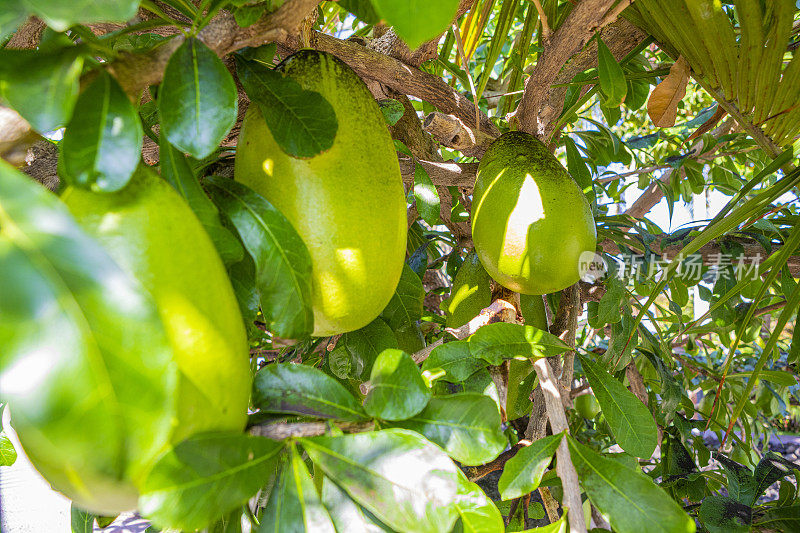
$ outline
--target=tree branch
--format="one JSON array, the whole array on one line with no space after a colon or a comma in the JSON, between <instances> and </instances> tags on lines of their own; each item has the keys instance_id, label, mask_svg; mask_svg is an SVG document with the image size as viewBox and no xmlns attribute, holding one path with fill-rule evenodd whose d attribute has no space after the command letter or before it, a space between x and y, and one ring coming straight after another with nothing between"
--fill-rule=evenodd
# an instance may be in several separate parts
<instances>
[{"instance_id":1,"label":"tree branch","mask_svg":"<svg viewBox=\"0 0 800 533\"><path fill-rule=\"evenodd\" d=\"M310 47L331 53L349 65L360 77L375 80L401 93L416 97L432 104L444 113L454 115L468 123L474 123L476 114L475 104L438 77L407 65L398 60L354 43L341 40L315 31L311 36ZM484 113L480 113L480 130L495 137L499 135L499 130ZM301 48L301 44L295 35L284 34L276 41L293 51Z\"/></svg>"},{"instance_id":2,"label":"tree branch","mask_svg":"<svg viewBox=\"0 0 800 533\"><path fill-rule=\"evenodd\" d=\"M563 66L584 47L591 37L606 24L611 24L615 17L607 15L616 0L583 0L573 9L559 29L555 32L536 65L530 77L526 80L524 93L514 118L522 130L536 135L546 143L554 128L554 123L563 108L563 97L558 97L565 89L552 87L556 82Z\"/></svg>"},{"instance_id":3,"label":"tree branch","mask_svg":"<svg viewBox=\"0 0 800 533\"><path fill-rule=\"evenodd\" d=\"M280 422L254 426L249 429L250 434L268 438L275 440L283 440L288 438L309 437L324 435L328 433L333 425L347 433L356 433L372 431L374 428L374 422L370 421L366 422L335 422L335 423L320 421L313 422L298 422L294 423Z\"/></svg>"}]
</instances>

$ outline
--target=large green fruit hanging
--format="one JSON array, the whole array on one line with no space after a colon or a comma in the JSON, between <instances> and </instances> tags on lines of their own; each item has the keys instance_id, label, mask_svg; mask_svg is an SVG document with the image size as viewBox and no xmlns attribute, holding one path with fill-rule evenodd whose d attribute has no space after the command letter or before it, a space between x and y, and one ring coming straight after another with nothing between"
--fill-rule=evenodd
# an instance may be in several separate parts
<instances>
[{"instance_id":1,"label":"large green fruit hanging","mask_svg":"<svg viewBox=\"0 0 800 533\"><path fill-rule=\"evenodd\" d=\"M303 50L284 61L277 69L295 80L305 89L321 93L333 106L339 125L333 147L311 159L297 159L286 154L275 141L257 106L251 105L243 122L236 157L235 178L249 186L268 200L287 217L306 244L312 260L312 299L315 324L313 336L328 336L358 329L373 321L389 302L399 282L404 260L407 227L405 193L394 146L379 108L361 79L345 64L332 55L312 50Z\"/></svg>"},{"instance_id":2,"label":"large green fruit hanging","mask_svg":"<svg viewBox=\"0 0 800 533\"><path fill-rule=\"evenodd\" d=\"M212 242L190 208L174 189L146 167L140 167L127 187L117 193L102 194L71 188L65 191L63 199L80 225L101 243L112 258L147 289L153 297L170 341L179 373L175 423L163 449L198 432L220 430L241 431L245 426L251 386L248 343L242 317L228 276ZM103 514L111 514L135 508L138 496L136 486L141 480L113 476L103 472L58 472L58 465L39 466L48 459L37 457L36 450L25 448L33 462L57 488L84 508ZM103 439L101 428L75 428L76 432L96 432L95 439ZM139 458L145 465L148 458Z\"/></svg>"},{"instance_id":3,"label":"large green fruit hanging","mask_svg":"<svg viewBox=\"0 0 800 533\"><path fill-rule=\"evenodd\" d=\"M577 282L581 277L579 264L585 252L593 253L596 245L596 229L590 207L583 193L576 183L545 145L532 136L521 132L510 132L503 135L490 146L480 163L475 183L472 218L472 231L475 248L487 272L500 284L522 294L546 294L559 291Z\"/></svg>"}]
</instances>

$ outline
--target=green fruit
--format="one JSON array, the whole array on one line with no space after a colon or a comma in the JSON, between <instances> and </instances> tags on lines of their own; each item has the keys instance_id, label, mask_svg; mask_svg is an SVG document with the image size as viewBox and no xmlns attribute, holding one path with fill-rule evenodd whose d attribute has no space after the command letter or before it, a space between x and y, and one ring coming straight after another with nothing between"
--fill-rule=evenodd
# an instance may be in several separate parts
<instances>
[{"instance_id":1,"label":"green fruit","mask_svg":"<svg viewBox=\"0 0 800 533\"><path fill-rule=\"evenodd\" d=\"M521 132L510 132L503 135L490 146L480 163L475 183L472 218L473 241L481 261L489 274L500 284L519 293L536 295L557 292L577 282L581 275L579 266L583 252L594 252L596 244L596 229L590 207L581 189L545 145L532 136Z\"/></svg>"},{"instance_id":2,"label":"green fruit","mask_svg":"<svg viewBox=\"0 0 800 533\"><path fill-rule=\"evenodd\" d=\"M63 199L80 225L101 243L112 258L148 290L155 302L169 338L179 372L176 419L167 446L199 432L221 430L241 431L245 426L251 386L248 343L242 318L229 278L212 242L190 208L173 188L146 167L140 167L127 187L116 193L102 194L71 188L64 192ZM76 487L57 487L85 508L108 515L135 508L138 495L135 486L139 480L119 479L95 479L91 484L81 483ZM93 428L76 428L76 431L91 431Z\"/></svg>"},{"instance_id":3,"label":"green fruit","mask_svg":"<svg viewBox=\"0 0 800 533\"><path fill-rule=\"evenodd\" d=\"M524 294L520 296L520 309L523 317L526 324L545 331L548 331L546 310L544 301L541 295L526 295Z\"/></svg>"},{"instance_id":4,"label":"green fruit","mask_svg":"<svg viewBox=\"0 0 800 533\"><path fill-rule=\"evenodd\" d=\"M491 304L491 278L482 265L476 254L472 251L465 258L458 270L454 279L450 297L442 303L442 308L446 314L446 326L452 328L458 328L477 316L480 311Z\"/></svg>"},{"instance_id":5,"label":"green fruit","mask_svg":"<svg viewBox=\"0 0 800 533\"><path fill-rule=\"evenodd\" d=\"M574 401L574 407L580 416L587 419L593 419L600 413L601 409L599 404L595 396L591 394L583 394L576 397Z\"/></svg>"},{"instance_id":6,"label":"green fruit","mask_svg":"<svg viewBox=\"0 0 800 533\"><path fill-rule=\"evenodd\" d=\"M296 159L286 154L275 141L257 105L251 105L243 122L236 158L235 178L261 194L286 216L306 244L312 260L312 300L315 324L313 336L327 336L355 330L367 325L379 315L393 295L401 275L405 253L407 228L405 195L395 150L380 109L364 84L350 68L332 55L312 50L303 50L284 61L277 69L297 81L304 89L320 92L333 106L339 125L334 144L330 149L310 159Z\"/></svg>"}]
</instances>

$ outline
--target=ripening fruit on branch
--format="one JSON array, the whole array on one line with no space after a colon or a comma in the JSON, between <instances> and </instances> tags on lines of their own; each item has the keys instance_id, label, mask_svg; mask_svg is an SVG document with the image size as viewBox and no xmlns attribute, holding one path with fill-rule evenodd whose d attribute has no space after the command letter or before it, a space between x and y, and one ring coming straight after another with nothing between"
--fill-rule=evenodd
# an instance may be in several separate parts
<instances>
[{"instance_id":1,"label":"ripening fruit on branch","mask_svg":"<svg viewBox=\"0 0 800 533\"><path fill-rule=\"evenodd\" d=\"M545 145L532 136L521 132L510 132L503 135L492 144L480 162L474 190L472 232L476 251L488 273L500 284L522 294L538 295L557 292L577 282L582 277L579 269L583 253L593 253L596 245L596 228L589 204L577 184Z\"/></svg>"},{"instance_id":2,"label":"ripening fruit on branch","mask_svg":"<svg viewBox=\"0 0 800 533\"><path fill-rule=\"evenodd\" d=\"M290 57L277 69L298 82L304 89L321 93L334 109L339 126L332 148L309 159L297 159L286 154L275 140L257 105L251 105L243 122L236 155L235 179L249 186L268 200L286 216L305 243L312 260L312 300L315 326L313 336L328 336L358 329L368 324L380 314L393 295L401 275L405 253L407 226L405 196L396 152L380 110L364 83L345 63L327 53L304 49Z\"/></svg>"},{"instance_id":3,"label":"ripening fruit on branch","mask_svg":"<svg viewBox=\"0 0 800 533\"><path fill-rule=\"evenodd\" d=\"M140 282L153 298L169 339L178 372L175 422L163 449L198 432L221 430L241 431L245 426L251 385L248 344L242 317L228 276L212 242L190 208L174 189L146 167L139 167L128 186L116 193L102 194L71 188L64 191L63 200L84 230L99 241L116 263ZM40 463L47 463L44 471L59 472L58 479L47 478L53 485L84 508L94 512L109 515L135 508L138 496L136 486L141 479L135 480L101 471L60 471L58 465L26 448L33 463L41 470ZM103 439L103 428L75 428L75 432L96 432L95 439ZM109 464L113 458L94 457L94 464ZM137 458L143 465L152 464L153 458ZM118 471L127 471L122 464Z\"/></svg>"}]
</instances>

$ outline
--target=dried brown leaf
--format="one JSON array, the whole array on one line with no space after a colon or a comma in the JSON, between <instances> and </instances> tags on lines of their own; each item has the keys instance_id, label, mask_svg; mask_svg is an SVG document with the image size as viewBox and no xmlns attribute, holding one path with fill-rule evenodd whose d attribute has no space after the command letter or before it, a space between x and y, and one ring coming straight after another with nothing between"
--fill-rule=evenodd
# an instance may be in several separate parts
<instances>
[{"instance_id":1,"label":"dried brown leaf","mask_svg":"<svg viewBox=\"0 0 800 533\"><path fill-rule=\"evenodd\" d=\"M648 114L656 127L662 128L674 126L676 120L678 104L685 95L689 76L690 68L687 61L681 56L673 65L668 76L652 91L647 104Z\"/></svg>"},{"instance_id":2,"label":"dried brown leaf","mask_svg":"<svg viewBox=\"0 0 800 533\"><path fill-rule=\"evenodd\" d=\"M701 136L712 129L727 113L722 107L718 105L717 109L713 116L709 119L696 130L686 141L687 142L691 141Z\"/></svg>"}]
</instances>

